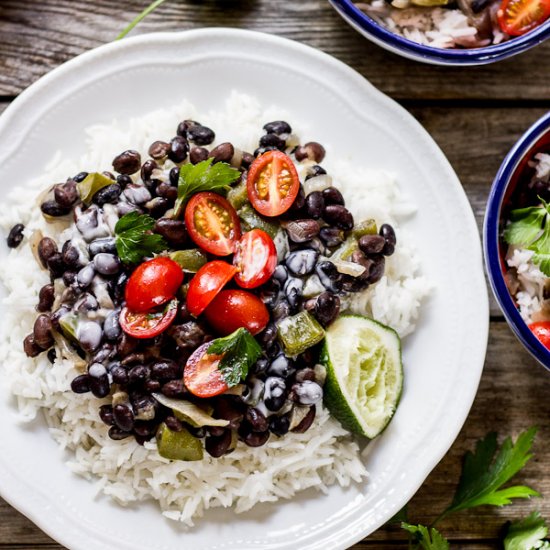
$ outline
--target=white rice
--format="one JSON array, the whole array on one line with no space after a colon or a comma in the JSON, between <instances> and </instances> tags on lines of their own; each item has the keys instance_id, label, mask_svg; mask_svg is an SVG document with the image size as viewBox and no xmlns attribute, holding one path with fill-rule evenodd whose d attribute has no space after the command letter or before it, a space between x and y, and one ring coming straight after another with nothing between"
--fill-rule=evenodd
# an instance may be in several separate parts
<instances>
[{"instance_id":1,"label":"white rice","mask_svg":"<svg viewBox=\"0 0 550 550\"><path fill-rule=\"evenodd\" d=\"M22 351L22 340L32 330L38 291L48 280L48 274L39 268L25 239L19 247L10 251L0 270L0 278L7 289L1 333L2 379L16 398L22 421L31 421L40 411L45 417L51 433L60 446L73 451L69 466L75 473L96 481L98 490L123 505L152 498L157 500L165 517L190 525L209 508L234 506L236 512L243 512L258 503L287 499L311 486L324 492L334 482L344 486L365 480L367 475L356 441L320 406L315 422L305 434L289 434L280 439L273 437L263 447L251 448L240 443L232 454L216 459L208 457L196 462L169 461L159 456L154 441L141 447L132 438L115 442L107 436L107 427L98 419L98 400L90 395L76 395L70 391L70 382L77 373L70 361L58 359L52 367L44 353L31 360ZM62 224L46 224L38 207L28 199L47 186L82 170L102 170L111 165L112 158L122 150L133 148L145 155L151 141L172 136L177 122L186 118L197 119L216 130L218 142L231 141L244 150L253 151L266 121L285 118L284 111L274 108L263 109L254 98L233 92L221 111L200 114L187 102L130 120L94 126L87 130L87 153L77 161L56 156L39 179L26 184L26 193L18 186L0 212L0 225L7 231L15 223L24 222L26 238L36 229L59 240ZM336 155L327 143L329 152L325 165L341 188L357 220L369 217L394 224L398 238L396 253L387 262L386 275L375 287L349 300L349 307L354 311L364 313L392 326L403 336L413 331L422 298L428 294L431 285L419 274L419 261L407 235L399 229L398 223L414 213L414 209L399 190L393 177L385 173L374 173L342 161L335 161Z\"/></svg>"}]
</instances>

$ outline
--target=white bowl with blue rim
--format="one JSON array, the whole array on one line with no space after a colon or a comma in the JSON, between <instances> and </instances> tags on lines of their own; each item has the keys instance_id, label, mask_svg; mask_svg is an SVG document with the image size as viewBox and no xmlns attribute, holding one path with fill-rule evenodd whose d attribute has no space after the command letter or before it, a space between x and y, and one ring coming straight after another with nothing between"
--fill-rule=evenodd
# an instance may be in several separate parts
<instances>
[{"instance_id":1,"label":"white bowl with blue rim","mask_svg":"<svg viewBox=\"0 0 550 550\"><path fill-rule=\"evenodd\" d=\"M423 45L398 35L378 23L356 6L352 0L329 0L334 9L340 14L345 21L371 41L385 49L407 58L426 63L438 65L464 66L483 65L508 58L534 47L550 37L550 19L531 31L521 36L512 38L502 43L479 48L463 49L446 49Z\"/></svg>"},{"instance_id":2,"label":"white bowl with blue rim","mask_svg":"<svg viewBox=\"0 0 550 550\"><path fill-rule=\"evenodd\" d=\"M500 168L493 183L488 201L484 225L484 249L486 266L493 292L508 323L517 337L534 358L550 371L550 352L536 337L522 318L506 284L505 277L506 269L505 258L507 246L502 239L502 232L506 218L505 212L513 207L511 200L514 191L518 185L522 185L522 174L527 161L543 149L547 151L550 147L550 111L529 128L507 155Z\"/></svg>"}]
</instances>

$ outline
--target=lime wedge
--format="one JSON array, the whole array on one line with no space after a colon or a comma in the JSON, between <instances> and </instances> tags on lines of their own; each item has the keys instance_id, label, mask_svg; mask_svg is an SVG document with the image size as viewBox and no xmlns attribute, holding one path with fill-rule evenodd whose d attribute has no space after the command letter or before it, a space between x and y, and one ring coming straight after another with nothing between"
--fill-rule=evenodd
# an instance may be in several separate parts
<instances>
[{"instance_id":1,"label":"lime wedge","mask_svg":"<svg viewBox=\"0 0 550 550\"><path fill-rule=\"evenodd\" d=\"M327 330L320 361L327 367L327 377L324 390L324 402L331 413L347 429L354 433L373 438L380 434L390 421L396 409L401 393L403 382L403 374L400 338L394 330L371 319L365 317L352 315L341 315Z\"/></svg>"}]
</instances>

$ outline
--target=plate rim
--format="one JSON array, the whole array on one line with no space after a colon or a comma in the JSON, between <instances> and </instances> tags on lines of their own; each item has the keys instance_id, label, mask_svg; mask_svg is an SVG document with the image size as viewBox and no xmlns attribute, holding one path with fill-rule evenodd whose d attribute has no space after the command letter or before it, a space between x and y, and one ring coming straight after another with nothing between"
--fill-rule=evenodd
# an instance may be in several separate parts
<instances>
[{"instance_id":1,"label":"plate rim","mask_svg":"<svg viewBox=\"0 0 550 550\"><path fill-rule=\"evenodd\" d=\"M484 326L478 328L480 337L474 352L480 358L476 375L470 379L472 385L466 404L462 403L454 427L438 439L438 445L432 445L430 454L431 460L427 461L423 469L418 468L420 482L411 484L406 491L400 490L401 500L403 505L411 498L449 449L462 428L475 398L483 368L489 329L489 314L488 295L483 274L481 244L474 215L464 190L454 170L435 141L413 116L403 107L377 89L355 70L324 52L292 40L255 31L221 28L204 28L175 32L164 32L144 34L117 42L112 42L83 53L52 70L26 89L11 103L0 117L0 145L3 138L3 132L22 109L51 84L57 81L81 66L112 53L120 53L141 46L161 42L183 41L194 38L207 39L211 36L259 40L281 47L295 49L320 60L343 72L358 85L375 95L379 101L389 106L420 134L436 156L434 161L444 169L454 184L464 215L469 218L467 231L472 235L471 243L475 249L470 251L473 265L477 266L475 286L481 293L478 308L486 312ZM79 548L73 535L58 532L39 511L34 509L31 500L20 494L8 493L1 487L0 492L5 499L51 537L68 547ZM374 530L367 526L362 532L341 536L331 548L343 548L360 540ZM4 470L0 456L0 467Z\"/></svg>"}]
</instances>

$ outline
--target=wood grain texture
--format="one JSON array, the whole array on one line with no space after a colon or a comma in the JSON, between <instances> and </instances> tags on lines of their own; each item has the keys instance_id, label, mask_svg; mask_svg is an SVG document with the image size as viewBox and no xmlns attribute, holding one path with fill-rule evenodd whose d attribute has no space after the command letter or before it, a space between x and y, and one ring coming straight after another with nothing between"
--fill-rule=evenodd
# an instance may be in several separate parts
<instances>
[{"instance_id":1,"label":"wood grain texture","mask_svg":"<svg viewBox=\"0 0 550 550\"><path fill-rule=\"evenodd\" d=\"M482 101L537 100L549 106L550 71L532 71L542 60L550 58L550 41L511 60L474 69L435 67L411 62L389 53L372 44L350 28L334 11L326 0L224 0L186 1L172 0L165 3L136 29L133 34L157 31L173 31L211 26L232 27L262 31L297 40L330 53L356 69L376 86L396 98L425 100L434 99L453 99ZM3 0L0 5L0 96L15 95L46 72L82 52L114 39L125 26L148 2L144 0L96 0L92 2L85 0Z\"/></svg>"}]
</instances>

